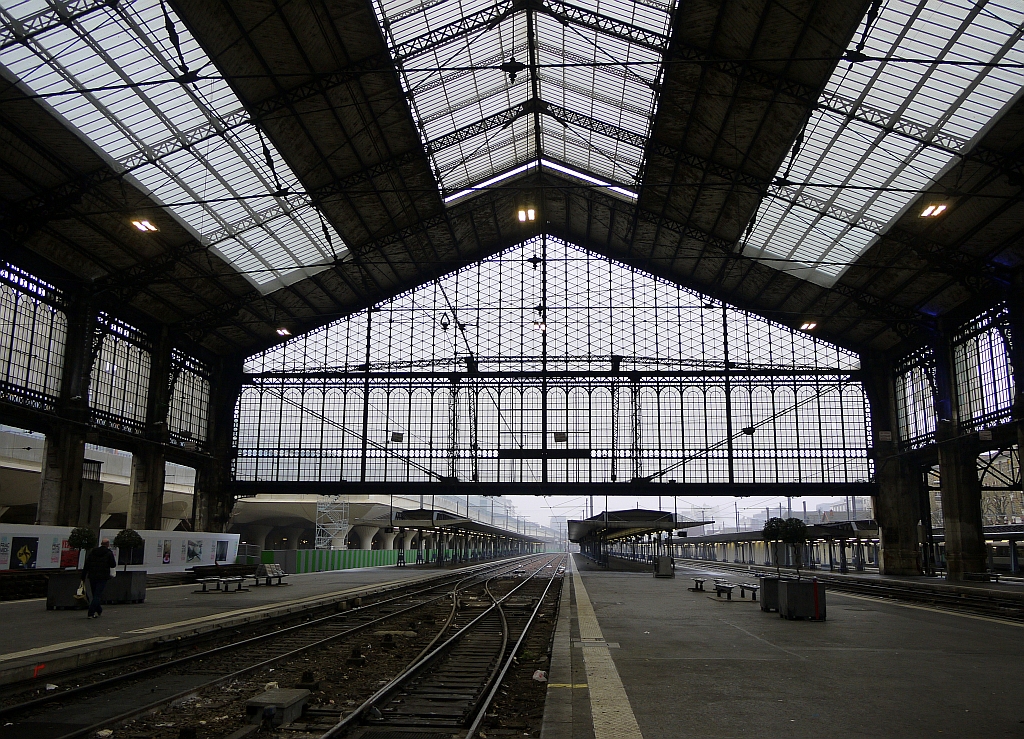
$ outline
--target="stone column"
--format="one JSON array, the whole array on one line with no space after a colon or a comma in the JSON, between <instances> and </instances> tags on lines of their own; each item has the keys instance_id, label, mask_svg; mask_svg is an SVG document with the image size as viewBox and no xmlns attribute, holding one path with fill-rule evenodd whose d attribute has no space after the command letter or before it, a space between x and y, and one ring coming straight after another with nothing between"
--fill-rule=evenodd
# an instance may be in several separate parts
<instances>
[{"instance_id":1,"label":"stone column","mask_svg":"<svg viewBox=\"0 0 1024 739\"><path fill-rule=\"evenodd\" d=\"M922 573L918 523L923 516L920 506L921 471L919 466L900 454L893 391L893 376L891 364L879 358L862 355L863 384L870 408L872 425L871 430L878 490L874 498L875 515L880 529L881 552L879 564L881 575L916 575Z\"/></svg>"},{"instance_id":2,"label":"stone column","mask_svg":"<svg viewBox=\"0 0 1024 739\"><path fill-rule=\"evenodd\" d=\"M1008 299L1010 320L1010 337L1011 341L1010 356L1015 392L1012 418L1017 423L1017 442L1019 455L1024 455L1024 271L1018 269L1013 278L1012 288Z\"/></svg>"},{"instance_id":3,"label":"stone column","mask_svg":"<svg viewBox=\"0 0 1024 739\"><path fill-rule=\"evenodd\" d=\"M207 448L210 455L209 461L197 470L195 506L196 510L195 531L226 532L234 502L229 489L234 448L233 443L234 413L242 382L242 359L222 361L215 369L211 381L211 395L208 419Z\"/></svg>"},{"instance_id":4,"label":"stone column","mask_svg":"<svg viewBox=\"0 0 1024 739\"><path fill-rule=\"evenodd\" d=\"M387 550L391 550L395 548L394 544L397 536L397 530L392 530L391 534L382 529L380 530L382 549Z\"/></svg>"},{"instance_id":5,"label":"stone column","mask_svg":"<svg viewBox=\"0 0 1024 739\"><path fill-rule=\"evenodd\" d=\"M933 345L936 361L935 385L936 393L936 442L938 453L948 580L964 580L967 573L982 573L986 571L986 554L981 513L981 485L977 468L978 444L977 434L961 435L958 420L951 351L947 336L940 334L934 337Z\"/></svg>"},{"instance_id":6,"label":"stone column","mask_svg":"<svg viewBox=\"0 0 1024 739\"><path fill-rule=\"evenodd\" d=\"M64 365L57 409L58 418L46 436L36 521L40 525L74 526L78 523L85 440L85 429L89 419L88 392L93 360L93 344L96 331L97 313L90 294L73 296L67 311L67 333L65 345Z\"/></svg>"}]
</instances>

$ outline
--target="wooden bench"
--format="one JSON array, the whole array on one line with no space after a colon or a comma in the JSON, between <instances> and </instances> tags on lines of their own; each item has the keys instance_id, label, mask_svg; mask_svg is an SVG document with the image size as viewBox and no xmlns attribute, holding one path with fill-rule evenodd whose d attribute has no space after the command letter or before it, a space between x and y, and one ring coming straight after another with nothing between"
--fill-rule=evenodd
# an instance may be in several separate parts
<instances>
[{"instance_id":1,"label":"wooden bench","mask_svg":"<svg viewBox=\"0 0 1024 739\"><path fill-rule=\"evenodd\" d=\"M715 584L716 597L721 597L722 593L726 593L728 601L732 599L732 591L737 586L723 581L717 581Z\"/></svg>"},{"instance_id":2,"label":"wooden bench","mask_svg":"<svg viewBox=\"0 0 1024 739\"><path fill-rule=\"evenodd\" d=\"M289 583L282 583L283 578L288 577L288 573L284 572L280 564L260 564L257 568L255 574L251 577L255 577L255 585L260 585L260 579L265 580L265 584L270 587L272 584L281 585L286 585ZM278 578L276 583L270 582L274 578Z\"/></svg>"},{"instance_id":3,"label":"wooden bench","mask_svg":"<svg viewBox=\"0 0 1024 739\"><path fill-rule=\"evenodd\" d=\"M704 592L704 583L706 582L706 578L693 577L694 586L687 589L693 592Z\"/></svg>"},{"instance_id":4,"label":"wooden bench","mask_svg":"<svg viewBox=\"0 0 1024 739\"><path fill-rule=\"evenodd\" d=\"M741 583L739 587L741 592L741 599L745 598L745 591L751 591L751 600L756 602L760 584Z\"/></svg>"}]
</instances>

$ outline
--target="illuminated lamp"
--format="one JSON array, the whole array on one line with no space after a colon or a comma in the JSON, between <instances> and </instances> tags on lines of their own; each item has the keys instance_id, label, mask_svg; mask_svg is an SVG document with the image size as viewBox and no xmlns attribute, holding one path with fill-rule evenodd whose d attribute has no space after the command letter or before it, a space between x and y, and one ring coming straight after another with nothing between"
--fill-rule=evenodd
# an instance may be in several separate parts
<instances>
[{"instance_id":1,"label":"illuminated lamp","mask_svg":"<svg viewBox=\"0 0 1024 739\"><path fill-rule=\"evenodd\" d=\"M290 330L284 327L281 327L276 329L277 334L282 337L287 337L292 335Z\"/></svg>"},{"instance_id":2,"label":"illuminated lamp","mask_svg":"<svg viewBox=\"0 0 1024 739\"><path fill-rule=\"evenodd\" d=\"M804 331L810 331L814 330L817 326L817 321L806 321L801 324L800 329Z\"/></svg>"},{"instance_id":3,"label":"illuminated lamp","mask_svg":"<svg viewBox=\"0 0 1024 739\"><path fill-rule=\"evenodd\" d=\"M945 203L930 203L920 212L920 217L925 218L931 218L940 216L948 209L948 205Z\"/></svg>"},{"instance_id":4,"label":"illuminated lamp","mask_svg":"<svg viewBox=\"0 0 1024 739\"><path fill-rule=\"evenodd\" d=\"M534 222L536 219L536 208L531 205L521 205L518 209L517 215L519 222L523 223L530 222Z\"/></svg>"},{"instance_id":5,"label":"illuminated lamp","mask_svg":"<svg viewBox=\"0 0 1024 739\"><path fill-rule=\"evenodd\" d=\"M146 233L159 231L159 229L147 219L138 218L140 219L132 219L131 223L138 231Z\"/></svg>"}]
</instances>

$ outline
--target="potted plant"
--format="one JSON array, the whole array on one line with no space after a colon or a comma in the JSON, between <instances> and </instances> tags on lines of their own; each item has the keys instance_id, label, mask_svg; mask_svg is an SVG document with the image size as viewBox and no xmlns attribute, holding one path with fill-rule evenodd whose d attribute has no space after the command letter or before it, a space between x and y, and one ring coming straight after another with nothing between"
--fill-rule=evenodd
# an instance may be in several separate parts
<instances>
[{"instance_id":1,"label":"potted plant","mask_svg":"<svg viewBox=\"0 0 1024 739\"><path fill-rule=\"evenodd\" d=\"M137 531L127 528L122 530L114 537L112 544L117 550L118 565L123 565L123 571L109 582L104 592L103 603L144 603L146 593L147 571L127 571L128 564L143 564L145 541Z\"/></svg>"},{"instance_id":2,"label":"potted plant","mask_svg":"<svg viewBox=\"0 0 1024 739\"><path fill-rule=\"evenodd\" d=\"M81 582L81 572L77 569L77 565L73 568L55 571L47 575L47 593L46 606L47 610L60 609L72 609L84 606L75 601L74 597ZM81 559L81 552L90 550L97 545L97 535L95 531L87 527L79 527L72 530L67 539L68 546L80 553L75 562Z\"/></svg>"},{"instance_id":3,"label":"potted plant","mask_svg":"<svg viewBox=\"0 0 1024 739\"><path fill-rule=\"evenodd\" d=\"M818 582L816 577L809 581L802 581L800 571L803 549L807 540L807 526L801 519L791 518L782 523L781 536L783 542L793 547L795 564L797 571L797 579L780 580L778 588L778 609L780 616L789 619L825 620L825 591L824 584Z\"/></svg>"},{"instance_id":4,"label":"potted plant","mask_svg":"<svg viewBox=\"0 0 1024 739\"><path fill-rule=\"evenodd\" d=\"M772 555L776 565L777 573L776 577L768 576L760 577L760 596L761 600L760 607L763 612L779 611L779 585L781 577L779 549L783 536L784 521L780 518L774 517L766 520L762 530L762 537L768 547L773 550Z\"/></svg>"}]
</instances>

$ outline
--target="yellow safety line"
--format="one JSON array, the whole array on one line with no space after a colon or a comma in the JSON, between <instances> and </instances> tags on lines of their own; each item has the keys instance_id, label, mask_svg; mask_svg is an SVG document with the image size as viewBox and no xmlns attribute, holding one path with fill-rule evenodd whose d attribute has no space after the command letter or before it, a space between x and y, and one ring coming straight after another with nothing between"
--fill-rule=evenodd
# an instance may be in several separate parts
<instances>
[{"instance_id":1,"label":"yellow safety line","mask_svg":"<svg viewBox=\"0 0 1024 739\"><path fill-rule=\"evenodd\" d=\"M0 654L0 661L6 661L43 654L105 641L119 639L115 636L99 636L73 641L53 644L13 653Z\"/></svg>"},{"instance_id":2,"label":"yellow safety line","mask_svg":"<svg viewBox=\"0 0 1024 739\"><path fill-rule=\"evenodd\" d=\"M548 686L550 688L587 688L589 684L585 683L574 684L564 683L549 683Z\"/></svg>"},{"instance_id":3,"label":"yellow safety line","mask_svg":"<svg viewBox=\"0 0 1024 739\"><path fill-rule=\"evenodd\" d=\"M573 581L581 640L590 640L583 650L585 669L587 674L595 739L643 739L632 709L607 645L593 642L603 641L603 635L578 569L573 561Z\"/></svg>"}]
</instances>

